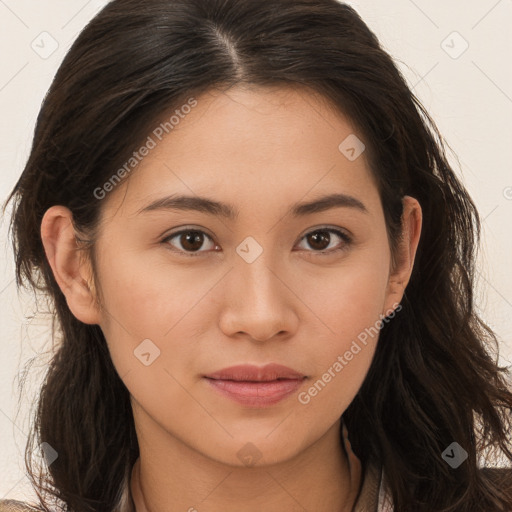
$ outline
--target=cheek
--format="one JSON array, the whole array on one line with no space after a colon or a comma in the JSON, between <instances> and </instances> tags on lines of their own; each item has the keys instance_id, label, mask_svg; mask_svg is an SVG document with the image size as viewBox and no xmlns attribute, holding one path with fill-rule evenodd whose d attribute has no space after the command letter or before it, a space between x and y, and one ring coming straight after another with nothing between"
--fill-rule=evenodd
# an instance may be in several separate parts
<instances>
[{"instance_id":1,"label":"cheek","mask_svg":"<svg viewBox=\"0 0 512 512\"><path fill-rule=\"evenodd\" d=\"M324 323L326 327L325 331L331 334L331 343L326 344L336 349L343 349L345 344L354 339L367 328L373 326L383 312L389 275L389 253L376 251L367 251L356 254L342 266L336 269L330 269L324 277L318 276L314 279L309 279L302 288L304 297L308 298L307 304Z\"/></svg>"},{"instance_id":2,"label":"cheek","mask_svg":"<svg viewBox=\"0 0 512 512\"><path fill-rule=\"evenodd\" d=\"M194 331L187 330L187 343L184 344L182 326L188 324L188 316L193 315L196 308L201 308L200 300L214 284L212 278L206 280L204 275L192 270L177 269L159 261L150 262L133 252L112 264L104 264L99 270L104 301L105 311L101 327L107 340L113 361L120 375L140 366L140 362L134 353L144 340L150 340L157 348L148 345L156 354L160 350L161 362L166 358L170 342L176 340L172 347L173 358L187 358L187 353L193 344L190 338L194 337Z\"/></svg>"},{"instance_id":3,"label":"cheek","mask_svg":"<svg viewBox=\"0 0 512 512\"><path fill-rule=\"evenodd\" d=\"M382 309L385 301L389 259L384 251L374 256L361 254L356 262L352 261L345 266L329 273L329 279L308 280L302 289L303 297L309 297L307 304L316 316L315 324L316 328L310 333L317 350L311 353L311 359L314 363L315 376L300 402L333 409L333 418L347 407L359 389L370 366L375 350L382 318Z\"/></svg>"}]
</instances>

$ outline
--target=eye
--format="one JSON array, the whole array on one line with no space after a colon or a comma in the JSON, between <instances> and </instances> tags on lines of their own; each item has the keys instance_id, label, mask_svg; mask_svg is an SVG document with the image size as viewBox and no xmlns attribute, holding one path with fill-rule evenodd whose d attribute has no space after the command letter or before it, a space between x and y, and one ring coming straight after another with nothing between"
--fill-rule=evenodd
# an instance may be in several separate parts
<instances>
[{"instance_id":1,"label":"eye","mask_svg":"<svg viewBox=\"0 0 512 512\"><path fill-rule=\"evenodd\" d=\"M204 242L205 238L211 241L214 247L218 247L213 242L212 238L204 232L200 230L190 229L185 229L170 235L163 240L162 243L167 243L172 246L174 245L170 241L177 238L178 244L182 246L175 251L184 253L187 256L197 256L206 251L199 251Z\"/></svg>"},{"instance_id":2,"label":"eye","mask_svg":"<svg viewBox=\"0 0 512 512\"><path fill-rule=\"evenodd\" d=\"M330 254L347 249L352 240L345 232L332 228L319 228L304 235L300 240L305 240L314 250L310 252L321 254ZM203 231L189 228L172 234L163 239L162 243L170 245L174 252L182 253L185 256L198 256L206 251L200 250L206 240L210 242L210 249L218 249L219 247L208 234ZM333 249L330 245L333 240L332 234L343 242ZM178 248L170 242L177 238Z\"/></svg>"},{"instance_id":3,"label":"eye","mask_svg":"<svg viewBox=\"0 0 512 512\"><path fill-rule=\"evenodd\" d=\"M346 250L352 241L348 235L342 231L332 228L320 228L306 234L301 240L306 240L310 247L315 248L314 253L325 254L331 254L342 250ZM342 243L337 246L333 249L330 243L333 241L332 232L338 238L342 240Z\"/></svg>"}]
</instances>

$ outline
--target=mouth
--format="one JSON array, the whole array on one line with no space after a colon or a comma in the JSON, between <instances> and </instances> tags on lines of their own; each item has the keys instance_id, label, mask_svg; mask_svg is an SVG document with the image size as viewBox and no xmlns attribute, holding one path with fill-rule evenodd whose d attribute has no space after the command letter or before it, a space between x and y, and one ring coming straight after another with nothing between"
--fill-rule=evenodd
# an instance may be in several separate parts
<instances>
[{"instance_id":1,"label":"mouth","mask_svg":"<svg viewBox=\"0 0 512 512\"><path fill-rule=\"evenodd\" d=\"M278 380L294 380L303 379L305 375L286 366L275 363L271 363L261 367L250 365L236 365L204 376L207 378L218 380L227 380L253 382L268 382Z\"/></svg>"},{"instance_id":2,"label":"mouth","mask_svg":"<svg viewBox=\"0 0 512 512\"><path fill-rule=\"evenodd\" d=\"M211 379L207 378L207 380L214 389L224 396L229 398L245 406L252 407L267 407L278 403L296 391L301 386L304 379L278 379L270 381L239 381L233 380Z\"/></svg>"},{"instance_id":3,"label":"mouth","mask_svg":"<svg viewBox=\"0 0 512 512\"><path fill-rule=\"evenodd\" d=\"M297 390L303 383L307 376L288 367L272 363L262 367L250 365L240 365L224 369L204 376L213 389L225 396L247 407L266 407L276 404Z\"/></svg>"}]
</instances>

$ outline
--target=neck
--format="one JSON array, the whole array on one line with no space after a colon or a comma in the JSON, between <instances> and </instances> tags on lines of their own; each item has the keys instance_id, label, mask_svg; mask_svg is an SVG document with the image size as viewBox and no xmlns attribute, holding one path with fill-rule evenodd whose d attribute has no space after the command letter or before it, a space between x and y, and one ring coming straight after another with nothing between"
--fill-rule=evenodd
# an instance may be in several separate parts
<instances>
[{"instance_id":1,"label":"neck","mask_svg":"<svg viewBox=\"0 0 512 512\"><path fill-rule=\"evenodd\" d=\"M193 512L222 512L240 510L247 512L271 512L317 510L328 512L348 512L352 510L358 494L361 480L361 467L359 461L351 452L347 455L340 434L340 422L337 422L323 437L292 459L269 465L260 465L252 467L237 467L225 465L203 455L172 437L166 432L157 443L155 437L139 436L140 456L132 469L131 490L136 512L162 512L170 510ZM151 443L144 443L145 439L151 439Z\"/></svg>"}]
</instances>

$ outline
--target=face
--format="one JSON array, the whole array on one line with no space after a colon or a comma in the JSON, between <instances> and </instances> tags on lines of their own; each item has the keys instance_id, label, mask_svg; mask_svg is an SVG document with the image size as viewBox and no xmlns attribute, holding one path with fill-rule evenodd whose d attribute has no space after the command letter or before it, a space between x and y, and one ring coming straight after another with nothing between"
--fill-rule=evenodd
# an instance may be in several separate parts
<instances>
[{"instance_id":1,"label":"face","mask_svg":"<svg viewBox=\"0 0 512 512\"><path fill-rule=\"evenodd\" d=\"M115 367L132 395L137 431L174 439L218 462L241 466L244 449L263 455L267 463L288 459L306 449L336 425L362 384L375 351L379 321L399 304L412 264L406 257L401 269L392 269L389 243L378 190L367 165L364 152L356 158L362 137L345 117L310 92L288 89L234 88L225 93L214 91L202 95L162 140L153 133L154 146L126 179L103 199L103 221L96 248L96 287L103 303L96 319L105 334ZM233 386L231 395L221 390L226 388L205 376L236 365L264 366L271 362L283 365L305 377L276 384ZM180 195L227 205L223 207L183 201L170 203ZM336 202L322 203L323 196L339 195ZM320 201L316 207L299 206Z\"/></svg>"}]
</instances>

